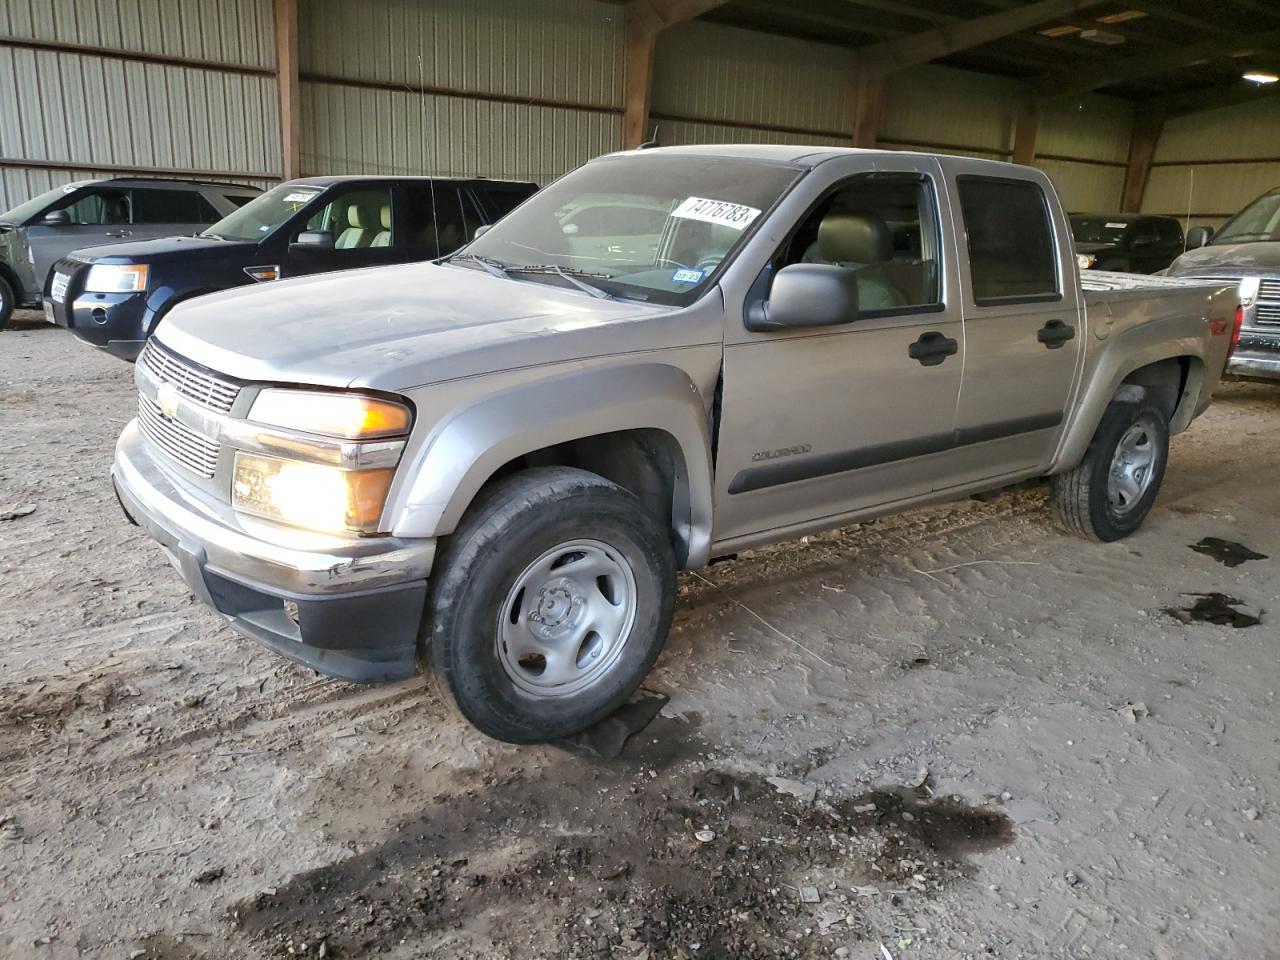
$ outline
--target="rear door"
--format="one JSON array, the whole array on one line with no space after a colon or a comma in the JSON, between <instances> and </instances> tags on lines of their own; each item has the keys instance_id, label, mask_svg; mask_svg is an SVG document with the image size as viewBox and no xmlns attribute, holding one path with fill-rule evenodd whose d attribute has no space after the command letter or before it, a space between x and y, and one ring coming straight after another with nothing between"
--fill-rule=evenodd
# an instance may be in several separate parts
<instances>
[{"instance_id":1,"label":"rear door","mask_svg":"<svg viewBox=\"0 0 1280 960\"><path fill-rule=\"evenodd\" d=\"M402 260L427 260L445 256L469 242L477 227L488 221L477 208L469 192L448 181L410 181L401 186L403 229L399 235L402 246Z\"/></svg>"},{"instance_id":2,"label":"rear door","mask_svg":"<svg viewBox=\"0 0 1280 960\"><path fill-rule=\"evenodd\" d=\"M1069 230L1047 179L1035 171L990 173L992 166L959 158L943 158L952 200L952 215L960 228L965 340L965 373L956 418L958 446L957 481L964 482L1026 472L1047 465L1058 438L1077 373L1085 331L1081 323L1082 303Z\"/></svg>"},{"instance_id":3,"label":"rear door","mask_svg":"<svg viewBox=\"0 0 1280 960\"><path fill-rule=\"evenodd\" d=\"M722 409L717 458L715 539L721 543L771 530L784 529L923 494L947 485L965 353L953 244L946 241L938 166L930 157L878 157L874 173L860 157L825 162L800 185L820 192L758 277L750 302L766 298L775 272L793 263L827 263L853 271L859 280L859 311L848 323L822 328L752 331L732 318L726 329Z\"/></svg>"}]
</instances>

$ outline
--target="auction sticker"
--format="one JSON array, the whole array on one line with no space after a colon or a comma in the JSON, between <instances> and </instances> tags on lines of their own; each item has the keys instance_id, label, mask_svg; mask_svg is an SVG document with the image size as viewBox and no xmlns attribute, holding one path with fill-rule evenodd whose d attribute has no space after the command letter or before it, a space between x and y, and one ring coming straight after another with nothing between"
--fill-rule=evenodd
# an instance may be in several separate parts
<instances>
[{"instance_id":1,"label":"auction sticker","mask_svg":"<svg viewBox=\"0 0 1280 960\"><path fill-rule=\"evenodd\" d=\"M695 220L725 226L737 230L743 230L761 214L760 210L749 206L712 199L696 197L689 197L672 213L673 217Z\"/></svg>"},{"instance_id":2,"label":"auction sticker","mask_svg":"<svg viewBox=\"0 0 1280 960\"><path fill-rule=\"evenodd\" d=\"M308 192L296 192L288 194L282 202L289 203L304 203L315 197L321 191L317 190Z\"/></svg>"}]
</instances>

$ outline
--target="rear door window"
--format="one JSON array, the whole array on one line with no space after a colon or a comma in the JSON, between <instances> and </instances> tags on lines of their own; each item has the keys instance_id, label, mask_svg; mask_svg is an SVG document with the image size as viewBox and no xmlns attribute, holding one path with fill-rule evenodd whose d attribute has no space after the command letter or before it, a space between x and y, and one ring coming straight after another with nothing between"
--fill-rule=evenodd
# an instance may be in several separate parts
<instances>
[{"instance_id":1,"label":"rear door window","mask_svg":"<svg viewBox=\"0 0 1280 960\"><path fill-rule=\"evenodd\" d=\"M1038 185L1030 181L998 178L962 176L956 179L966 234L974 301L978 306L1053 299L1060 297L1053 228L1045 195Z\"/></svg>"},{"instance_id":2,"label":"rear door window","mask_svg":"<svg viewBox=\"0 0 1280 960\"><path fill-rule=\"evenodd\" d=\"M496 219L500 219L530 196L535 190L523 185L511 184L498 184L486 183L481 189L485 195Z\"/></svg>"},{"instance_id":3,"label":"rear door window","mask_svg":"<svg viewBox=\"0 0 1280 960\"><path fill-rule=\"evenodd\" d=\"M464 208L464 198L455 185L429 184L412 184L405 187L407 221L401 242L407 247L421 251L425 258L443 256L459 248L469 240L480 219L468 196Z\"/></svg>"},{"instance_id":4,"label":"rear door window","mask_svg":"<svg viewBox=\"0 0 1280 960\"><path fill-rule=\"evenodd\" d=\"M134 224L213 224L222 218L204 196L194 190L177 190L136 188L132 191L133 219Z\"/></svg>"}]
</instances>

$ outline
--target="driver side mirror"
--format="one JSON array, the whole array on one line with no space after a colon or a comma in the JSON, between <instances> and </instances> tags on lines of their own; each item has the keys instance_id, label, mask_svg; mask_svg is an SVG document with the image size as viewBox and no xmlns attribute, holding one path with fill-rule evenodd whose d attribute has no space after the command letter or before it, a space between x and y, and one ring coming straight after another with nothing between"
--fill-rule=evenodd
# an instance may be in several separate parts
<instances>
[{"instance_id":1,"label":"driver side mirror","mask_svg":"<svg viewBox=\"0 0 1280 960\"><path fill-rule=\"evenodd\" d=\"M1186 243L1187 249L1196 249L1207 245L1212 239L1214 232L1213 228L1208 226L1195 226L1188 230L1186 236Z\"/></svg>"},{"instance_id":2,"label":"driver side mirror","mask_svg":"<svg viewBox=\"0 0 1280 960\"><path fill-rule=\"evenodd\" d=\"M852 322L858 318L858 285L854 271L834 265L797 263L784 267L775 274L767 300L757 301L747 309L746 328L755 331L830 326Z\"/></svg>"},{"instance_id":3,"label":"driver side mirror","mask_svg":"<svg viewBox=\"0 0 1280 960\"><path fill-rule=\"evenodd\" d=\"M43 218L43 224L51 226L56 226L69 225L71 221L69 213L64 208L47 212Z\"/></svg>"},{"instance_id":4,"label":"driver side mirror","mask_svg":"<svg viewBox=\"0 0 1280 960\"><path fill-rule=\"evenodd\" d=\"M334 249L334 238L332 232L326 231L302 231L290 245L289 249L291 253L298 252L309 252Z\"/></svg>"}]
</instances>

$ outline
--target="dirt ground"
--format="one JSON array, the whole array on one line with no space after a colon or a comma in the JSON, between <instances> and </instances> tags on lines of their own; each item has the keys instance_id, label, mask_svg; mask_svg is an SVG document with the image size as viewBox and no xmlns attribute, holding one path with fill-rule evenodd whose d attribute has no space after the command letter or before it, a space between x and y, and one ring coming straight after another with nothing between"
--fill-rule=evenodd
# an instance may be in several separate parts
<instances>
[{"instance_id":1,"label":"dirt ground","mask_svg":"<svg viewBox=\"0 0 1280 960\"><path fill-rule=\"evenodd\" d=\"M1188 434L1175 439L1164 492L1142 532L1122 544L1094 545L1057 534L1039 486L941 506L753 553L683 578L675 631L647 686L670 697L660 716L610 762L567 747L516 748L488 741L448 714L422 681L367 688L321 678L242 639L191 599L156 547L121 518L107 478L113 440L132 413L131 368L30 317L0 335L0 516L26 504L35 512L0 521L0 958L516 957L1207 958L1280 958L1280 745L1277 581L1280 541L1280 388L1232 383ZM1232 566L1190 547L1211 536L1262 554Z\"/></svg>"}]
</instances>

